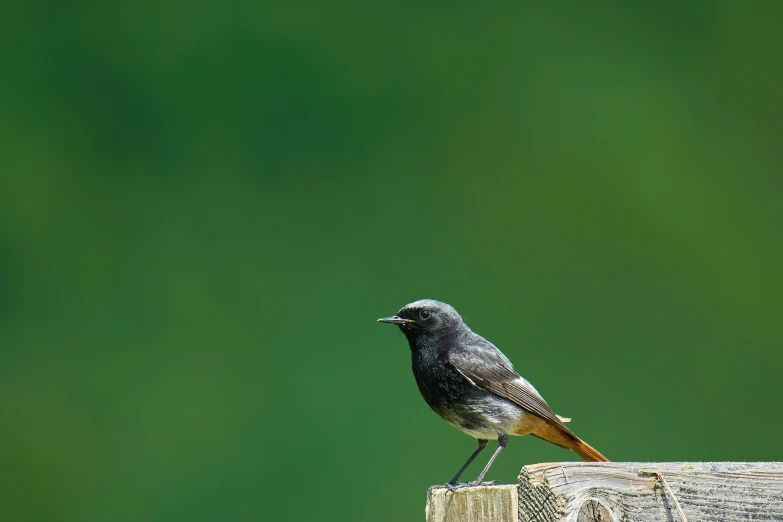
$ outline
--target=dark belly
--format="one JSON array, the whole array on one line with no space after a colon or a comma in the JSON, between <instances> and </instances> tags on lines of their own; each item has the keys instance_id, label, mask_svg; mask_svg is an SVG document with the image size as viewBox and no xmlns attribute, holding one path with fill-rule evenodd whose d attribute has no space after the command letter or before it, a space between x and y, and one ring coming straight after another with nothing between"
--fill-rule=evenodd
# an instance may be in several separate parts
<instances>
[{"instance_id":1,"label":"dark belly","mask_svg":"<svg viewBox=\"0 0 783 522\"><path fill-rule=\"evenodd\" d=\"M435 368L426 365L418 368L414 364L414 373L420 393L429 406L445 420L454 426L477 438L495 438L496 434L504 431L507 423L502 421L513 412L502 411L509 407L513 408L495 395L485 391L468 382L457 370L449 365L445 365Z\"/></svg>"},{"instance_id":2,"label":"dark belly","mask_svg":"<svg viewBox=\"0 0 783 522\"><path fill-rule=\"evenodd\" d=\"M414 360L413 371L417 385L422 396L429 406L437 412L443 409L460 402L469 391L470 384L464 378L451 364L442 364L435 362L428 364L428 360Z\"/></svg>"}]
</instances>

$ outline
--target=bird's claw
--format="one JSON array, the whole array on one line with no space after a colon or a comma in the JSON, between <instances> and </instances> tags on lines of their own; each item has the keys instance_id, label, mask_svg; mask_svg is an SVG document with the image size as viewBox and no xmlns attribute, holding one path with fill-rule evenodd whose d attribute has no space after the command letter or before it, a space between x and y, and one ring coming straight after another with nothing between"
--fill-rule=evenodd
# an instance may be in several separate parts
<instances>
[{"instance_id":1,"label":"bird's claw","mask_svg":"<svg viewBox=\"0 0 783 522\"><path fill-rule=\"evenodd\" d=\"M498 485L501 483L500 482L496 480L488 481L483 481L475 480L467 484L471 487L486 486L491 486Z\"/></svg>"},{"instance_id":2,"label":"bird's claw","mask_svg":"<svg viewBox=\"0 0 783 522\"><path fill-rule=\"evenodd\" d=\"M498 485L501 483L495 480L491 481L481 481L473 480L475 481L459 483L450 482L442 486L449 491L448 492L452 493L460 489L474 487L485 486L491 486Z\"/></svg>"},{"instance_id":3,"label":"bird's claw","mask_svg":"<svg viewBox=\"0 0 783 522\"><path fill-rule=\"evenodd\" d=\"M470 486L470 484L464 482L460 483L454 482L450 482L446 484L445 484L444 488L445 487L449 493L453 493L459 489L465 488Z\"/></svg>"}]
</instances>

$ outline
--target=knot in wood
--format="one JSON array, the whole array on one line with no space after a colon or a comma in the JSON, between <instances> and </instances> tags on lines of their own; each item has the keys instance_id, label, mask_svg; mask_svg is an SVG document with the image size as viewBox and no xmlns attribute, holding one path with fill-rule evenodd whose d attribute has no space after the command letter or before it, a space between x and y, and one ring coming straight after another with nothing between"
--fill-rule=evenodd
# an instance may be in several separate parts
<instances>
[{"instance_id":1,"label":"knot in wood","mask_svg":"<svg viewBox=\"0 0 783 522\"><path fill-rule=\"evenodd\" d=\"M609 511L600 501L593 499L588 499L582 504L577 517L577 522L615 522Z\"/></svg>"}]
</instances>

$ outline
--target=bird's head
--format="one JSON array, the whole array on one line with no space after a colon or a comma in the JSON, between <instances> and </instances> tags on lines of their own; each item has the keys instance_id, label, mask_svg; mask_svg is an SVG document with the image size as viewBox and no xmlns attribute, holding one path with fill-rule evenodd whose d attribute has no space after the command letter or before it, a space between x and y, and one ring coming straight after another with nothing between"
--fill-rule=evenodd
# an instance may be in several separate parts
<instances>
[{"instance_id":1,"label":"bird's head","mask_svg":"<svg viewBox=\"0 0 783 522\"><path fill-rule=\"evenodd\" d=\"M393 316L378 319L378 322L396 324L407 337L414 337L434 333L446 329L459 326L462 322L461 317L453 307L445 303L429 299L422 299L406 305Z\"/></svg>"}]
</instances>

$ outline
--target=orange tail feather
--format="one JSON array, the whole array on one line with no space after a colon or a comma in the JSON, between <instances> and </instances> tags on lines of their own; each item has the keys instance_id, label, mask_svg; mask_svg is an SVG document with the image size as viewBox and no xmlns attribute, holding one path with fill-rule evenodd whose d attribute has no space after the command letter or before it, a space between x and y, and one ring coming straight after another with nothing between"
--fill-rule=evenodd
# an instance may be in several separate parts
<instances>
[{"instance_id":1,"label":"orange tail feather","mask_svg":"<svg viewBox=\"0 0 783 522\"><path fill-rule=\"evenodd\" d=\"M609 462L609 460L596 450L580 439L574 437L571 447L576 453L586 461L603 462Z\"/></svg>"}]
</instances>

